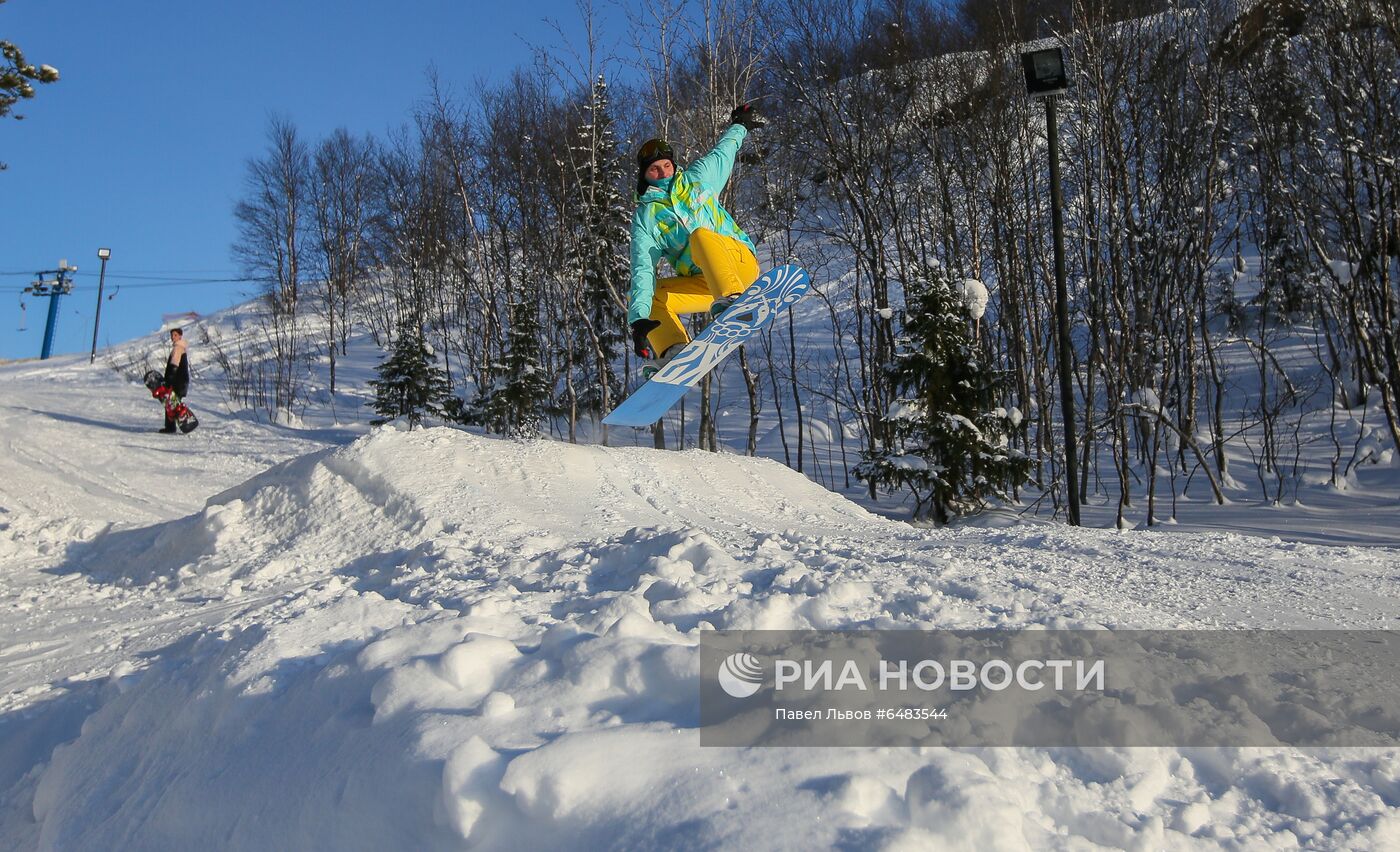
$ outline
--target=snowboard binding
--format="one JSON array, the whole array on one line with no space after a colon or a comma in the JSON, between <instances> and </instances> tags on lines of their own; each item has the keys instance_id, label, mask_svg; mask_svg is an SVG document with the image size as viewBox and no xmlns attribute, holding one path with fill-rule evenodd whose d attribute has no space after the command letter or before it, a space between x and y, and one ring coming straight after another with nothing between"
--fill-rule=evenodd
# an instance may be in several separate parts
<instances>
[{"instance_id":1,"label":"snowboard binding","mask_svg":"<svg viewBox=\"0 0 1400 852\"><path fill-rule=\"evenodd\" d=\"M710 310L711 321L724 320L748 323L754 321L754 312L750 310L742 310L737 313L728 310L739 299L739 295L733 295L715 300Z\"/></svg>"},{"instance_id":2,"label":"snowboard binding","mask_svg":"<svg viewBox=\"0 0 1400 852\"><path fill-rule=\"evenodd\" d=\"M657 373L665 367L684 348L684 344L674 344L658 357L651 362L642 366L640 371L644 381L649 380Z\"/></svg>"}]
</instances>

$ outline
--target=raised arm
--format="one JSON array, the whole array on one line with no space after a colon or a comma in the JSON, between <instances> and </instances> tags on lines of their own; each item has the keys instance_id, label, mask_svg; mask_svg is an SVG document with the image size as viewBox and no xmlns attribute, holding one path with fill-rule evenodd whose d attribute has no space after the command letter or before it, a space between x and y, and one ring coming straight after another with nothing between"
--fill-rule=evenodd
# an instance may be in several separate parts
<instances>
[{"instance_id":1,"label":"raised arm","mask_svg":"<svg viewBox=\"0 0 1400 852\"><path fill-rule=\"evenodd\" d=\"M700 184L717 195L725 186L731 175L739 149L748 132L747 128L740 124L732 124L722 135L712 150L688 166L684 171L688 180Z\"/></svg>"}]
</instances>

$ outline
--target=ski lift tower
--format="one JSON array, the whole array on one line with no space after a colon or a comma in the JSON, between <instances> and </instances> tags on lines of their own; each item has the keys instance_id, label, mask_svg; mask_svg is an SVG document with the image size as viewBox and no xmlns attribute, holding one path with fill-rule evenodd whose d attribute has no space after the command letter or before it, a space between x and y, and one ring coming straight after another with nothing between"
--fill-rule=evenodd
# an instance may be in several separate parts
<instances>
[{"instance_id":1,"label":"ski lift tower","mask_svg":"<svg viewBox=\"0 0 1400 852\"><path fill-rule=\"evenodd\" d=\"M36 273L38 280L31 283L24 291L37 297L48 297L50 300L40 359L49 359L58 313L59 299L72 291L72 284L68 277L72 273L77 271L77 267L68 265L66 260L61 260L58 270L47 270ZM55 276L49 280L44 276Z\"/></svg>"}]
</instances>

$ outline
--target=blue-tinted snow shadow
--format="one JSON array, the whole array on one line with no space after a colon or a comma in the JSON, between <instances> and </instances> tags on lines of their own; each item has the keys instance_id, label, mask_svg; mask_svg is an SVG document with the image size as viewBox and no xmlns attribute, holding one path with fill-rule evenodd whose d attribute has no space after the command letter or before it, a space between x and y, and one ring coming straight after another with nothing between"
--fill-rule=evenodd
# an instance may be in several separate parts
<instances>
[{"instance_id":1,"label":"blue-tinted snow shadow","mask_svg":"<svg viewBox=\"0 0 1400 852\"><path fill-rule=\"evenodd\" d=\"M56 421L132 434L144 434L156 432L161 426L160 412L156 410L154 419L147 425L135 425L114 423L109 421L102 421L71 414L46 411L31 408L27 410L34 414L43 416Z\"/></svg>"},{"instance_id":2,"label":"blue-tinted snow shadow","mask_svg":"<svg viewBox=\"0 0 1400 852\"><path fill-rule=\"evenodd\" d=\"M0 847L34 848L40 827L33 820L33 799L45 764L52 764L57 747L78 740L59 772L60 798L48 816L57 832L79 846L94 848L92 833L106 829L74 816L76 807L103 813L103 826L140 827L144 846L187 849L212 836L222 836L233 845L265 847L273 834L298 830L307 811L330 815L349 790L360 808L373 801L380 810L364 820L330 820L323 829L325 848L450 848L453 837L433 818L442 787L442 761L408 748L418 716L408 713L377 721L370 691L385 673L346 665L365 644L364 639L327 643L308 655L283 659L260 673L256 690L223 675L219 659L244 659L267 635L257 626L222 638L216 631L197 630L158 650L139 655L149 660L147 668L114 682L111 678L79 684L63 694L0 717ZM306 782L309 763L319 783L287 799L285 790L267 779L296 778L298 786ZM206 800L208 807L186 819L172 819L173 802ZM183 744L166 730L187 725L202 736ZM107 738L115 732L121 737L118 753ZM91 784L74 791L75 779L91 779ZM84 746L84 725L95 722ZM261 821L247 822L248 813L258 813ZM290 846L307 845L304 834ZM63 798L72 791L81 802Z\"/></svg>"}]
</instances>

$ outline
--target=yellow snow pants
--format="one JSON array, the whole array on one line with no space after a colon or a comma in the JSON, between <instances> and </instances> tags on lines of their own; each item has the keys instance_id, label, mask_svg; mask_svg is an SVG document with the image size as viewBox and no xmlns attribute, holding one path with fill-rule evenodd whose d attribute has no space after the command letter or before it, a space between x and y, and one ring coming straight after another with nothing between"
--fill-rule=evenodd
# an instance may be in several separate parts
<instances>
[{"instance_id":1,"label":"yellow snow pants","mask_svg":"<svg viewBox=\"0 0 1400 852\"><path fill-rule=\"evenodd\" d=\"M661 279L657 283L650 318L662 324L647 335L654 352L662 354L673 344L689 342L689 337L680 320L680 315L708 311L716 298L739 294L759 278L760 270L753 252L742 242L707 229L698 229L690 235L689 247L692 259L702 275Z\"/></svg>"}]
</instances>

